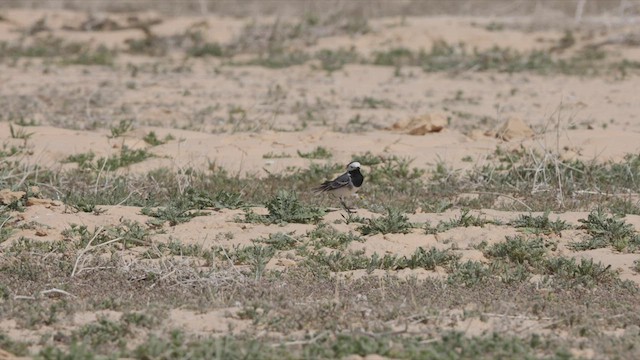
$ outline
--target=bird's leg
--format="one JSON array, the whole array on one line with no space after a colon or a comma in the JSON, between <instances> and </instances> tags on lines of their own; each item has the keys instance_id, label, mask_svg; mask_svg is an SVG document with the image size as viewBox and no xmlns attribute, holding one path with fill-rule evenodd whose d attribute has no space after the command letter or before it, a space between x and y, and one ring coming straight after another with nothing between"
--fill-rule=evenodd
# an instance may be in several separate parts
<instances>
[{"instance_id":1,"label":"bird's leg","mask_svg":"<svg viewBox=\"0 0 640 360\"><path fill-rule=\"evenodd\" d=\"M357 212L355 211L350 209L346 203L344 199L344 197L340 196L339 199L341 204L347 213L352 214Z\"/></svg>"}]
</instances>

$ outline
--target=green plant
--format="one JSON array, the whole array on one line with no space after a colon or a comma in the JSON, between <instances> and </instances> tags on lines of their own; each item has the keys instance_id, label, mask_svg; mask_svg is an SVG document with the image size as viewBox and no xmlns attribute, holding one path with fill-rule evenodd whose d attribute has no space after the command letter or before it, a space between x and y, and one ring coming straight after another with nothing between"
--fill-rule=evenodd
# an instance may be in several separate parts
<instances>
[{"instance_id":1,"label":"green plant","mask_svg":"<svg viewBox=\"0 0 640 360\"><path fill-rule=\"evenodd\" d=\"M154 209L147 207L141 208L141 214L155 218L156 220L149 222L150 225L155 226L160 226L165 222L169 222L170 227L182 223L187 222L197 216L204 216L209 215L209 213L193 209L185 205L185 202L177 201L165 207Z\"/></svg>"},{"instance_id":2,"label":"green plant","mask_svg":"<svg viewBox=\"0 0 640 360\"><path fill-rule=\"evenodd\" d=\"M77 341L89 345L95 349L98 347L114 345L123 350L127 342L127 338L131 333L127 323L125 322L115 322L103 317L94 322L84 325L72 334L73 339Z\"/></svg>"},{"instance_id":3,"label":"green plant","mask_svg":"<svg viewBox=\"0 0 640 360\"><path fill-rule=\"evenodd\" d=\"M535 268L540 266L545 258L546 254L545 242L541 238L537 238L529 240L521 236L516 236L514 237L507 237L505 242L495 244L488 247L483 250L484 255L491 258L498 258L505 259L518 264L525 264Z\"/></svg>"},{"instance_id":4,"label":"green plant","mask_svg":"<svg viewBox=\"0 0 640 360\"><path fill-rule=\"evenodd\" d=\"M280 223L284 222L297 223L315 223L320 221L325 212L318 207L305 205L300 201L296 192L292 192L280 190L275 196L268 200L265 206L270 213L265 216L259 216L248 210L245 211L245 217L244 221L249 222L253 222Z\"/></svg>"},{"instance_id":5,"label":"green plant","mask_svg":"<svg viewBox=\"0 0 640 360\"><path fill-rule=\"evenodd\" d=\"M543 234L547 235L552 233L559 234L562 230L566 230L572 227L564 221L559 219L552 221L549 218L549 212L545 212L544 214L537 216L529 214L522 214L517 219L510 222L509 224L517 228L523 228L524 231L528 233L539 234Z\"/></svg>"},{"instance_id":6,"label":"green plant","mask_svg":"<svg viewBox=\"0 0 640 360\"><path fill-rule=\"evenodd\" d=\"M100 166L110 170L114 170L122 167L126 167L130 165L144 161L149 158L154 156L145 149L138 149L132 150L127 146L123 146L121 149L119 154L113 155L107 158L101 158L96 161L96 166Z\"/></svg>"},{"instance_id":7,"label":"green plant","mask_svg":"<svg viewBox=\"0 0 640 360\"><path fill-rule=\"evenodd\" d=\"M309 232L307 234L313 246L317 249L324 247L335 249L344 250L353 241L364 242L364 239L350 232L348 233L340 232L333 227L325 223L319 223L316 228Z\"/></svg>"},{"instance_id":8,"label":"green plant","mask_svg":"<svg viewBox=\"0 0 640 360\"><path fill-rule=\"evenodd\" d=\"M266 238L259 238L251 241L256 242L263 243L277 250L289 250L294 248L301 242L297 238L293 236L293 233L286 233L278 232L270 235Z\"/></svg>"},{"instance_id":9,"label":"green plant","mask_svg":"<svg viewBox=\"0 0 640 360\"><path fill-rule=\"evenodd\" d=\"M284 158L289 158L292 156L283 152L279 153L270 152L263 154L263 156L261 156L265 159Z\"/></svg>"},{"instance_id":10,"label":"green plant","mask_svg":"<svg viewBox=\"0 0 640 360\"><path fill-rule=\"evenodd\" d=\"M223 252L218 256L223 256L235 264L243 264L250 265L256 281L260 279L264 273L266 265L275 254L276 250L274 247L255 244L249 246L233 248L235 250L228 252Z\"/></svg>"},{"instance_id":11,"label":"green plant","mask_svg":"<svg viewBox=\"0 0 640 360\"><path fill-rule=\"evenodd\" d=\"M377 51L373 53L373 64L383 66L391 66L398 67L415 64L416 58L416 54L409 49L402 47L398 47L385 51Z\"/></svg>"},{"instance_id":12,"label":"green plant","mask_svg":"<svg viewBox=\"0 0 640 360\"><path fill-rule=\"evenodd\" d=\"M618 251L622 251L628 248L634 248L640 245L640 241L632 225L627 223L618 216L607 216L600 207L590 213L586 219L578 219L582 224L580 229L586 229L591 238L580 242L574 242L569 245L576 250L581 250L592 249L611 245Z\"/></svg>"},{"instance_id":13,"label":"green plant","mask_svg":"<svg viewBox=\"0 0 640 360\"><path fill-rule=\"evenodd\" d=\"M462 255L456 254L449 250L441 250L434 248L430 248L427 252L424 248L420 247L406 260L406 267L413 268L421 267L427 270L434 270L438 266L456 267L455 266Z\"/></svg>"},{"instance_id":14,"label":"green plant","mask_svg":"<svg viewBox=\"0 0 640 360\"><path fill-rule=\"evenodd\" d=\"M32 137L34 133L32 132L28 132L23 128L17 128L17 129L12 126L14 125L10 123L9 125L11 138L24 140L26 145L27 140L28 140Z\"/></svg>"},{"instance_id":15,"label":"green plant","mask_svg":"<svg viewBox=\"0 0 640 360\"><path fill-rule=\"evenodd\" d=\"M428 222L425 226L425 232L428 234L434 234L446 231L454 228L463 227L477 226L482 227L486 224L491 223L495 223L495 221L491 221L480 217L481 216L470 214L470 209L462 209L460 216L447 221L442 221L434 228Z\"/></svg>"},{"instance_id":16,"label":"green plant","mask_svg":"<svg viewBox=\"0 0 640 360\"><path fill-rule=\"evenodd\" d=\"M390 233L409 233L413 226L408 220L408 217L396 209L391 208L387 208L387 214L385 215L374 218L366 219L364 224L358 227L358 230L364 235L371 235L379 233L385 234Z\"/></svg>"},{"instance_id":17,"label":"green plant","mask_svg":"<svg viewBox=\"0 0 640 360\"><path fill-rule=\"evenodd\" d=\"M143 140L148 144L152 146L155 146L162 145L170 141L175 139L172 134L167 134L163 139L159 139L154 131L150 131L148 134L143 137Z\"/></svg>"},{"instance_id":18,"label":"green plant","mask_svg":"<svg viewBox=\"0 0 640 360\"><path fill-rule=\"evenodd\" d=\"M330 151L323 147L319 146L313 150L309 152L305 153L298 151L297 152L300 157L310 159L327 159L332 157L332 155Z\"/></svg>"},{"instance_id":19,"label":"green plant","mask_svg":"<svg viewBox=\"0 0 640 360\"><path fill-rule=\"evenodd\" d=\"M379 108L390 109L395 105L391 101L384 99L379 99L368 96L364 96L366 97L354 99L353 104L353 108L360 109L381 109Z\"/></svg>"},{"instance_id":20,"label":"green plant","mask_svg":"<svg viewBox=\"0 0 640 360\"><path fill-rule=\"evenodd\" d=\"M82 153L78 154L70 155L65 159L62 161L65 163L77 163L80 168L84 168L91 167L93 164L93 159L95 158L95 154L94 153L90 151L91 152Z\"/></svg>"},{"instance_id":21,"label":"green plant","mask_svg":"<svg viewBox=\"0 0 640 360\"><path fill-rule=\"evenodd\" d=\"M360 56L354 48L346 49L341 48L336 50L322 49L315 53L314 57L319 60L320 60L322 69L328 72L336 71L341 69L347 64L360 62Z\"/></svg>"},{"instance_id":22,"label":"green plant","mask_svg":"<svg viewBox=\"0 0 640 360\"><path fill-rule=\"evenodd\" d=\"M465 262L455 264L452 273L449 275L447 280L449 284L456 285L460 285L468 287L473 286L484 281L490 277L490 271L486 265L481 262L472 260L469 260Z\"/></svg>"},{"instance_id":23,"label":"green plant","mask_svg":"<svg viewBox=\"0 0 640 360\"><path fill-rule=\"evenodd\" d=\"M110 130L111 134L108 138L117 138L122 136L133 129L133 120L131 120L121 119L117 125L111 126Z\"/></svg>"},{"instance_id":24,"label":"green plant","mask_svg":"<svg viewBox=\"0 0 640 360\"><path fill-rule=\"evenodd\" d=\"M21 341L17 341L12 339L7 335L3 332L0 332L0 349L7 351L16 356L26 356L30 353L28 351L29 343Z\"/></svg>"},{"instance_id":25,"label":"green plant","mask_svg":"<svg viewBox=\"0 0 640 360\"><path fill-rule=\"evenodd\" d=\"M207 43L197 44L187 50L187 53L189 56L198 57L210 56L219 57L225 56L224 51L221 45L216 42L212 43Z\"/></svg>"},{"instance_id":26,"label":"green plant","mask_svg":"<svg viewBox=\"0 0 640 360\"><path fill-rule=\"evenodd\" d=\"M579 264L575 258L554 257L549 259L545 263L544 274L550 275L554 275L560 280L568 282L572 284L581 284L585 286L592 287L600 284L619 280L615 271L611 271L611 265L604 266L601 262L596 262L592 259L581 258Z\"/></svg>"}]
</instances>

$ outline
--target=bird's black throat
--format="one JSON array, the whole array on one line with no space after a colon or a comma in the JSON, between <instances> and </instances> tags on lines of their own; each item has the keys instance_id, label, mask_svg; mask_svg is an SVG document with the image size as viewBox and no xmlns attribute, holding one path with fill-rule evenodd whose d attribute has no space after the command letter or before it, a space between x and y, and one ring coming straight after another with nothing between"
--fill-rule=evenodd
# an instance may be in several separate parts
<instances>
[{"instance_id":1,"label":"bird's black throat","mask_svg":"<svg viewBox=\"0 0 640 360\"><path fill-rule=\"evenodd\" d=\"M360 171L360 169L354 169L356 170L349 171L350 177L351 175L351 180L353 184L355 187L359 187L363 184L364 178L364 177Z\"/></svg>"}]
</instances>

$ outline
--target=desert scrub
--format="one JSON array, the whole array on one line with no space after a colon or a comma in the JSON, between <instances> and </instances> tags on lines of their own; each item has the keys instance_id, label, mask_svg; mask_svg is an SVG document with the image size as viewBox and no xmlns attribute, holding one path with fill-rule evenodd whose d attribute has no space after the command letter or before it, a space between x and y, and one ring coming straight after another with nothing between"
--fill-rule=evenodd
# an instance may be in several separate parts
<instances>
[{"instance_id":1,"label":"desert scrub","mask_svg":"<svg viewBox=\"0 0 640 360\"><path fill-rule=\"evenodd\" d=\"M311 244L314 248L319 249L324 247L341 250L345 250L352 241L363 242L365 241L365 239L350 232L348 233L340 232L330 225L325 223L320 223L311 231L307 232L306 236L308 237Z\"/></svg>"},{"instance_id":2,"label":"desert scrub","mask_svg":"<svg viewBox=\"0 0 640 360\"><path fill-rule=\"evenodd\" d=\"M108 157L103 157L95 160L95 154L91 151L89 152L71 155L66 158L62 163L76 163L82 169L87 169L112 171L122 167L126 167L143 161L155 156L144 149L131 149L124 145L119 152Z\"/></svg>"},{"instance_id":3,"label":"desert scrub","mask_svg":"<svg viewBox=\"0 0 640 360\"><path fill-rule=\"evenodd\" d=\"M382 256L376 253L370 256L366 256L364 250L350 251L339 251L327 252L323 250L319 251L314 251L303 254L306 258L303 264L311 267L315 269L325 267L334 272L351 271L353 270L364 269L369 273L376 269L389 270L413 269L420 268L428 270L434 270L438 267L453 268L461 256L449 250L440 250L433 248L426 250L420 246L411 256L399 256L390 254L386 254Z\"/></svg>"},{"instance_id":4,"label":"desert scrub","mask_svg":"<svg viewBox=\"0 0 640 360\"><path fill-rule=\"evenodd\" d=\"M183 195L171 200L167 206L154 209L147 207L141 209L142 214L155 218L149 222L154 226L159 226L168 221L171 226L190 221L193 217L209 215L209 213L201 210L213 207L222 203L211 198L209 194L192 188L188 188ZM225 198L230 195L226 194L222 195Z\"/></svg>"},{"instance_id":5,"label":"desert scrub","mask_svg":"<svg viewBox=\"0 0 640 360\"><path fill-rule=\"evenodd\" d=\"M498 243L488 247L483 251L484 255L490 258L498 258L505 259L518 264L526 264L532 267L539 267L546 256L546 249L544 240L540 238L528 239L522 236L517 236L513 237L507 237L505 242Z\"/></svg>"},{"instance_id":6,"label":"desert scrub","mask_svg":"<svg viewBox=\"0 0 640 360\"><path fill-rule=\"evenodd\" d=\"M244 218L239 221L248 222L277 223L316 223L321 220L325 213L325 211L317 207L304 204L300 201L296 192L292 192L281 190L265 204L269 214L264 216L256 214L250 210L245 210Z\"/></svg>"},{"instance_id":7,"label":"desert scrub","mask_svg":"<svg viewBox=\"0 0 640 360\"><path fill-rule=\"evenodd\" d=\"M151 146L157 146L165 144L170 141L175 139L174 135L168 134L162 139L159 139L155 132L151 130L148 134L143 137L143 141Z\"/></svg>"},{"instance_id":8,"label":"desert scrub","mask_svg":"<svg viewBox=\"0 0 640 360\"><path fill-rule=\"evenodd\" d=\"M314 150L305 153L300 151L297 151L298 156L302 158L311 159L327 159L332 157L332 153L327 149L321 146L317 146Z\"/></svg>"},{"instance_id":9,"label":"desert scrub","mask_svg":"<svg viewBox=\"0 0 640 360\"><path fill-rule=\"evenodd\" d=\"M590 213L586 219L578 219L582 224L579 229L585 229L590 236L590 238L580 241L571 243L570 247L575 250L587 250L611 246L618 251L635 251L640 245L640 239L638 235L631 224L626 223L620 216L614 215L608 216L600 207Z\"/></svg>"},{"instance_id":10,"label":"desert scrub","mask_svg":"<svg viewBox=\"0 0 640 360\"><path fill-rule=\"evenodd\" d=\"M113 65L117 52L102 45L97 47L93 46L89 43L75 42L68 42L61 38L52 36L45 37L35 37L33 41L27 42L23 40L11 43L4 42L0 42L0 61L7 59L16 59L24 57L33 58L42 58L49 62L53 60L62 65L96 65L109 66Z\"/></svg>"},{"instance_id":11,"label":"desert scrub","mask_svg":"<svg viewBox=\"0 0 640 360\"><path fill-rule=\"evenodd\" d=\"M594 287L598 285L614 282L621 282L617 272L611 270L611 265L604 266L601 262L596 262L592 259L581 258L579 262L574 258L554 257L546 260L543 274L549 275L553 275L555 279L561 283L580 284L587 287Z\"/></svg>"},{"instance_id":12,"label":"desert scrub","mask_svg":"<svg viewBox=\"0 0 640 360\"><path fill-rule=\"evenodd\" d=\"M301 240L298 237L294 236L294 232L286 233L278 232L273 234L269 234L267 238L261 237L262 238L253 239L252 242L257 243L261 243L270 246L275 249L280 251L293 249L300 244Z\"/></svg>"},{"instance_id":13,"label":"desert scrub","mask_svg":"<svg viewBox=\"0 0 640 360\"><path fill-rule=\"evenodd\" d=\"M413 226L409 221L407 216L397 209L389 208L388 207L386 215L380 216L375 218L365 219L363 224L356 229L361 232L362 235L371 235L379 233L383 234L392 233L401 233L405 234L410 232Z\"/></svg>"},{"instance_id":14,"label":"desert scrub","mask_svg":"<svg viewBox=\"0 0 640 360\"><path fill-rule=\"evenodd\" d=\"M523 214L513 221L509 222L509 224L517 228L521 228L525 233L550 235L548 234L559 234L563 230L571 229L571 226L564 221L559 219L552 221L549 218L549 212L545 212L544 214L537 216L530 214Z\"/></svg>"},{"instance_id":15,"label":"desert scrub","mask_svg":"<svg viewBox=\"0 0 640 360\"><path fill-rule=\"evenodd\" d=\"M428 234L434 234L447 231L454 228L475 226L482 227L487 224L496 224L496 221L489 220L476 215L470 214L470 209L462 209L459 217L456 217L452 219L447 221L440 221L436 227L432 227L429 223L425 224L425 232Z\"/></svg>"},{"instance_id":16,"label":"desert scrub","mask_svg":"<svg viewBox=\"0 0 640 360\"><path fill-rule=\"evenodd\" d=\"M635 180L640 174L640 157L634 154L625 156L624 160L617 162L607 161L603 162L561 159L557 155L523 151L522 149L507 151L497 147L489 162L465 172L456 171L439 162L430 174L430 181L426 182L427 193L437 194L441 198L455 198L456 194L467 192L481 192L480 200L475 206L502 209L494 200L503 196L509 196L512 201L507 209L522 209L527 211L582 210L597 205L605 207L616 202L614 197L598 194L617 193L632 193L640 191L639 183ZM599 189L597 194L593 194L593 189Z\"/></svg>"}]
</instances>

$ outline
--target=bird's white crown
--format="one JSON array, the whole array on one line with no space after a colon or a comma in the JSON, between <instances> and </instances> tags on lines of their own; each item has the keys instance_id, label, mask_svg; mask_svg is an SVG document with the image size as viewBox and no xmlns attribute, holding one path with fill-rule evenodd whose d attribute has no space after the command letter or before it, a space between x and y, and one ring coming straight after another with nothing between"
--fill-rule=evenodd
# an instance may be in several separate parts
<instances>
[{"instance_id":1,"label":"bird's white crown","mask_svg":"<svg viewBox=\"0 0 640 360\"><path fill-rule=\"evenodd\" d=\"M359 162L355 161L350 163L347 165L347 171L352 171L360 168L361 166L361 164Z\"/></svg>"}]
</instances>

